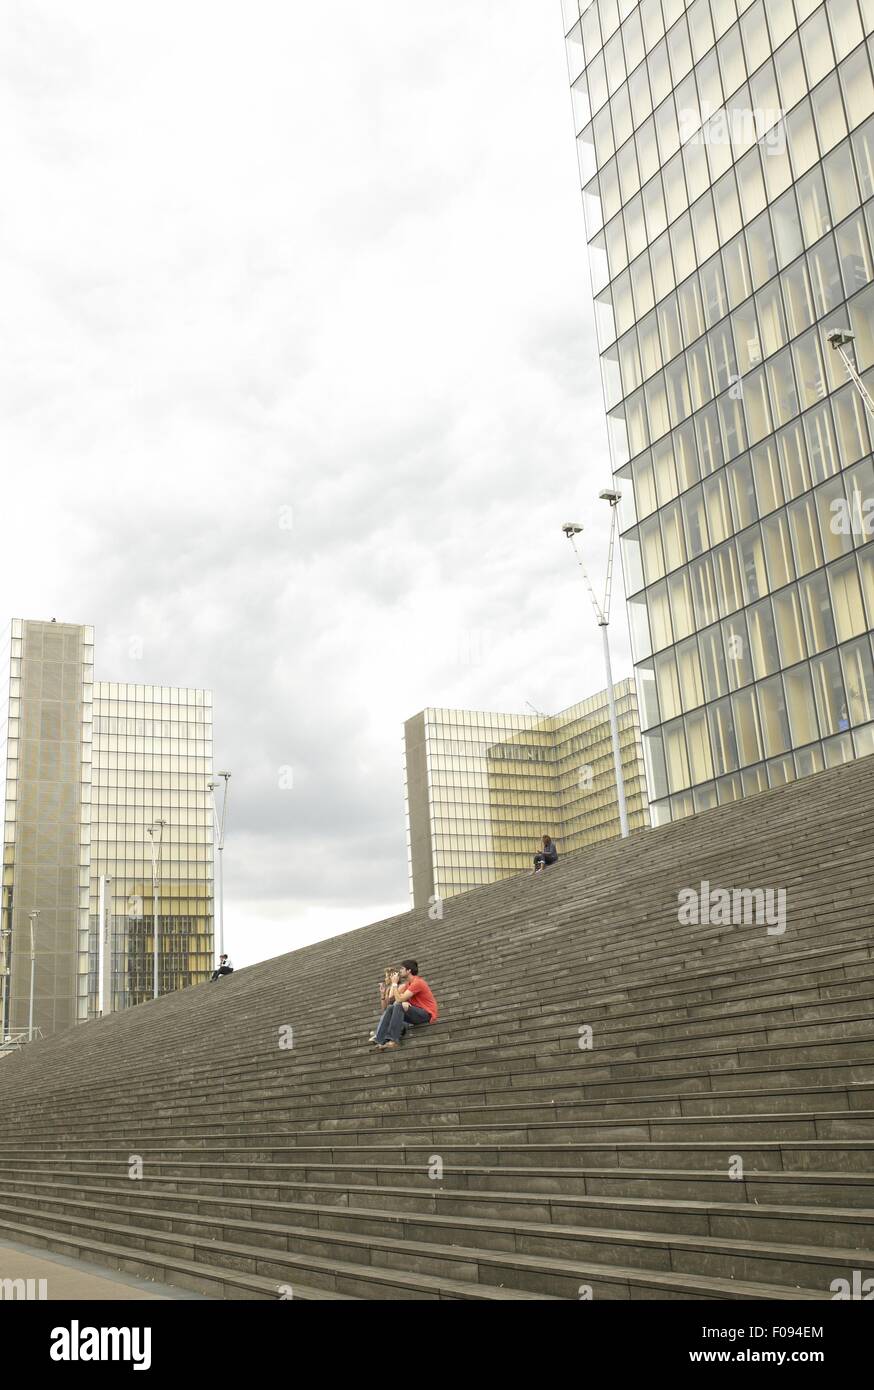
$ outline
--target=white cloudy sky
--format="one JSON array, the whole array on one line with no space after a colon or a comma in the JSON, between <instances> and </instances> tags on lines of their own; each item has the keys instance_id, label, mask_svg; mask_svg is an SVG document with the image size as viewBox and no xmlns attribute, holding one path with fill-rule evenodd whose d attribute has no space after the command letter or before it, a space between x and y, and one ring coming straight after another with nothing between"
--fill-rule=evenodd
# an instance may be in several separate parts
<instances>
[{"instance_id":1,"label":"white cloudy sky","mask_svg":"<svg viewBox=\"0 0 874 1390\"><path fill-rule=\"evenodd\" d=\"M609 479L559 0L328 0L315 6L298 0L5 0L0 19L0 440L4 477L0 578L6 614L95 623L99 677L212 687L216 702L216 764L233 770L226 871L229 944L241 964L407 907L401 744L403 720L426 705L557 710L601 687L600 640L559 523L569 518L590 522L595 569L605 554L597 492ZM620 593L614 635L617 676L631 669ZM294 788L281 789L279 768L293 767Z\"/></svg>"}]
</instances>

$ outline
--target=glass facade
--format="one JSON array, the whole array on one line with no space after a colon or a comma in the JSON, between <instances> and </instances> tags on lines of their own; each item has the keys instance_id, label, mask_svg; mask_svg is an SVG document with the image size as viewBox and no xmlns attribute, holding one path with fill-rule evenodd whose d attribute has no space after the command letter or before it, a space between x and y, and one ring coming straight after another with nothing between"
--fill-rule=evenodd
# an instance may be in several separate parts
<instances>
[{"instance_id":1,"label":"glass facade","mask_svg":"<svg viewBox=\"0 0 874 1390\"><path fill-rule=\"evenodd\" d=\"M212 812L208 786L212 770L212 700L207 691L93 682L94 631L87 626L15 619L0 634L0 769L5 789L2 882L0 889L0 1002L5 1032L27 1030L30 998L30 912L36 909L34 1023L46 1035L93 1016L98 1010L99 881L106 875L105 1012L138 1003L152 996L154 926L152 863L146 827L158 818L165 820L159 878L160 992L205 980L213 962Z\"/></svg>"},{"instance_id":2,"label":"glass facade","mask_svg":"<svg viewBox=\"0 0 874 1390\"><path fill-rule=\"evenodd\" d=\"M71 1026L87 1009L88 895L90 852L91 708L93 684L93 629L73 624L14 620L6 630L0 655L0 749L5 790L2 899L0 910L4 932L3 1020L7 1032L18 1032L28 1027L30 995L30 911L40 911L35 927L34 1026L46 1034Z\"/></svg>"},{"instance_id":3,"label":"glass facade","mask_svg":"<svg viewBox=\"0 0 874 1390\"><path fill-rule=\"evenodd\" d=\"M213 939L212 806L208 786L212 772L212 696L208 691L98 681L94 688L93 759L90 907L92 929L89 968L90 1013L97 1011L98 967L99 877L106 874L111 880L106 889L104 935L112 946L107 952L106 1012L128 1007L153 997L154 921L152 855L147 828L161 818L166 822L161 836L157 907L160 932L159 987L161 994L205 980L212 968Z\"/></svg>"},{"instance_id":4,"label":"glass facade","mask_svg":"<svg viewBox=\"0 0 874 1390\"><path fill-rule=\"evenodd\" d=\"M619 834L619 821L606 691L554 716L532 716L438 709L425 710L404 725L408 848L411 898L415 906L427 905L431 898L443 899L528 869L544 834L552 835L562 854ZM634 682L625 681L614 686L630 829L636 830L649 824Z\"/></svg>"},{"instance_id":5,"label":"glass facade","mask_svg":"<svg viewBox=\"0 0 874 1390\"><path fill-rule=\"evenodd\" d=\"M654 824L874 751L874 464L870 412L826 335L837 329L856 335L848 350L869 392L874 385L874 0L579 0L562 0L612 465L621 492L621 545L647 777Z\"/></svg>"}]
</instances>

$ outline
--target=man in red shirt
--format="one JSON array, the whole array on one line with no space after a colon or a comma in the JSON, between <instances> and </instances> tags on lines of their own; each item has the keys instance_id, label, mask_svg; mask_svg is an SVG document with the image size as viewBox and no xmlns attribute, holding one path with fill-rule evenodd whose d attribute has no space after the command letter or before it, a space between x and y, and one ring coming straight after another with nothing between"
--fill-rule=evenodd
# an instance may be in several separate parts
<instances>
[{"instance_id":1,"label":"man in red shirt","mask_svg":"<svg viewBox=\"0 0 874 1390\"><path fill-rule=\"evenodd\" d=\"M422 1024L433 1023L438 1018L438 1006L429 986L418 974L418 963L414 960L402 961L400 969L391 975L391 985L388 993L387 1006L379 1022L374 1040L380 1050L396 1048L399 1044L404 1024Z\"/></svg>"}]
</instances>

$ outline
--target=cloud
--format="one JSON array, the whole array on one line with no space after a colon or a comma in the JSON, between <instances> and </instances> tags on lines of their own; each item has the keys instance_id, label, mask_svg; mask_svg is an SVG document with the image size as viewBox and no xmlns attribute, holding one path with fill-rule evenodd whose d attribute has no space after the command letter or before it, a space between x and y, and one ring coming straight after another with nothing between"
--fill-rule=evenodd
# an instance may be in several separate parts
<instances>
[{"instance_id":1,"label":"cloud","mask_svg":"<svg viewBox=\"0 0 874 1390\"><path fill-rule=\"evenodd\" d=\"M8 614L94 622L99 677L212 687L215 701L217 765L233 769L226 868L227 939L242 962L407 905L402 773L402 721L425 705L558 710L600 687L600 641L559 523L586 520L594 571L604 566L605 540L597 490L610 480L559 11L523 3L359 6L158 2L137 9L91 0L72 8L52 3L10 5L0 124L4 185L0 262L5 328L0 355L0 429L9 513L0 569ZM618 674L630 668L620 593L614 626ZM129 658L131 635L143 639L142 659Z\"/></svg>"}]
</instances>

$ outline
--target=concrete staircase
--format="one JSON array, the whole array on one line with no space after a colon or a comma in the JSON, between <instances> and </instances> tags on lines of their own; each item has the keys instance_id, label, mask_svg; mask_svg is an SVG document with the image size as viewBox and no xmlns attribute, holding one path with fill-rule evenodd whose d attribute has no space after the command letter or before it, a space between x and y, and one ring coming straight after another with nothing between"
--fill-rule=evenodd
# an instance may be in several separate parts
<instances>
[{"instance_id":1,"label":"concrete staircase","mask_svg":"<svg viewBox=\"0 0 874 1390\"><path fill-rule=\"evenodd\" d=\"M874 1276L874 757L632 838L584 850L539 877L510 880L449 900L441 922L411 912L34 1044L0 1066L0 1235L223 1298L374 1299L830 1299L832 1279ZM418 1030L394 1053L379 1054L364 1041L375 1017L376 984L386 963L416 956L442 1007L438 1025ZM677 894L706 880L715 888L785 888L786 933L769 935L764 925L680 925Z\"/></svg>"}]
</instances>

